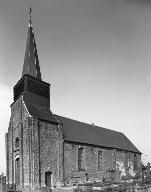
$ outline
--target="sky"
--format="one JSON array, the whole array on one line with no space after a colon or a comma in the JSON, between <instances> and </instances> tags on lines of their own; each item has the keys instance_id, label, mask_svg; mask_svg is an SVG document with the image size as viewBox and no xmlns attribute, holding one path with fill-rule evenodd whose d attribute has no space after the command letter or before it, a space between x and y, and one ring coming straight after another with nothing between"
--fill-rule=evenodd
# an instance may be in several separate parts
<instances>
[{"instance_id":1,"label":"sky","mask_svg":"<svg viewBox=\"0 0 151 192\"><path fill-rule=\"evenodd\" d=\"M142 162L151 162L151 144L150 140L151 134L151 53L151 0L63 0L32 0L32 20L38 52L42 76L43 80L51 84L51 91L50 108L53 113L78 120L83 122L90 123L107 128L122 132L127 136L142 153ZM13 101L13 87L21 77L24 58L27 35L29 15L28 17L29 0L0 0L0 103L0 138L1 142L0 155L0 173L5 171L5 133L7 132L10 118L10 105Z\"/></svg>"}]
</instances>

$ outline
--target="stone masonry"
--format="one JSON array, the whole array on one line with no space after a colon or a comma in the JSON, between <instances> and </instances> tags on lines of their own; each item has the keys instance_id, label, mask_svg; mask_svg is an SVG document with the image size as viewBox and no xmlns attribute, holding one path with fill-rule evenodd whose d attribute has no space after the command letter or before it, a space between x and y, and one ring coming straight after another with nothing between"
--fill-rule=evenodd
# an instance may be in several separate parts
<instances>
[{"instance_id":1,"label":"stone masonry","mask_svg":"<svg viewBox=\"0 0 151 192\"><path fill-rule=\"evenodd\" d=\"M62 183L62 185L69 186L74 185L78 183L82 183L86 181L86 172L88 175L88 181L100 181L105 178L120 178L123 176L130 175L132 176L141 175L141 158L140 154L136 154L120 150L98 147L100 146L81 144L74 142L63 141L62 125L60 124L58 125L44 121L38 119L30 116L27 109L22 97L20 97L16 102L11 105L11 115L9 127L8 132L6 135L7 155L7 183L12 184L16 184L15 175L15 161L18 156L19 158L20 162L20 167L19 176L20 184L16 189L41 189L46 187L45 178L45 174L48 170L52 173L51 178L51 186L54 187L58 186L58 183ZM84 150L84 155L85 171L78 171L78 148L83 146ZM102 169L98 171L98 152L100 149L102 152ZM137 157L137 168L138 169L134 170L134 155L138 156ZM17 149L15 146L15 139L19 137L19 146Z\"/></svg>"},{"instance_id":2,"label":"stone masonry","mask_svg":"<svg viewBox=\"0 0 151 192\"><path fill-rule=\"evenodd\" d=\"M39 120L30 116L22 99L22 96L21 98L11 105L11 110L12 114L10 120L8 132L6 135L7 154L7 183L12 184L16 184L15 177L15 161L16 157L19 157L20 163L20 188L18 185L18 189L26 188L31 189L38 189L46 186L45 183L45 172L50 171L52 172L52 186L55 186L59 179L59 172L62 166L60 165L58 168L59 159L63 159L59 155L59 151L61 147L62 135L60 133L60 128L55 124L50 123L45 121ZM19 148L15 148L15 139L19 137Z\"/></svg>"},{"instance_id":3,"label":"stone masonry","mask_svg":"<svg viewBox=\"0 0 151 192\"><path fill-rule=\"evenodd\" d=\"M91 181L100 181L104 178L111 178L115 179L116 178L121 179L122 176L130 175L133 177L137 175L141 176L141 156L138 154L136 154L137 158L137 168L134 172L134 154L135 153L118 150L99 147L98 147L91 145L87 145L69 142L65 142L64 145L64 158L65 180L65 184L67 185L71 185L73 184L86 182L86 178L85 174L88 173L88 180ZM85 156L84 155L85 166L85 170L83 171L78 171L78 149L79 147L83 147ZM98 151L101 150L103 155L103 168L102 170L98 170Z\"/></svg>"}]
</instances>

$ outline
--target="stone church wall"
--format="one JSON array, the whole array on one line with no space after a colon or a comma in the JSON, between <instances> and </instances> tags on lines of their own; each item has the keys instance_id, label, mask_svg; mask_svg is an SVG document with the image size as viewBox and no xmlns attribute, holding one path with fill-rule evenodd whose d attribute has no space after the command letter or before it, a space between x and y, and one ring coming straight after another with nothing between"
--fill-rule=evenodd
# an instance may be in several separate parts
<instances>
[{"instance_id":1,"label":"stone church wall","mask_svg":"<svg viewBox=\"0 0 151 192\"><path fill-rule=\"evenodd\" d=\"M86 173L89 175L87 176L89 181L100 181L103 179L111 180L112 179L119 179L123 176L126 176L129 171L129 175L134 176L137 174L141 174L141 156L137 154L137 169L138 170L134 171L134 155L133 153L110 149L97 147L96 146L84 145L76 143L69 142L65 142L64 145L64 160L65 180L65 184L68 185L73 185L73 184L86 182ZM84 158L85 170L83 171L79 171L78 168L78 148L83 146L84 150ZM102 165L103 165L101 170L98 170L98 150L101 150L103 155Z\"/></svg>"},{"instance_id":2,"label":"stone church wall","mask_svg":"<svg viewBox=\"0 0 151 192\"><path fill-rule=\"evenodd\" d=\"M11 115L8 129L8 133L6 135L6 144L7 148L6 153L6 161L8 166L7 167L7 183L12 184L16 183L15 182L15 171L14 173L15 165L15 158L18 154L19 156L19 151L21 151L22 142L22 135L21 129L28 116L29 116L21 97L16 101L16 102L11 105ZM19 148L16 148L15 145L15 140L16 138L21 138L21 139L19 139ZM20 178L21 183L22 182L22 178ZM22 171L22 164L21 167L21 173Z\"/></svg>"},{"instance_id":3,"label":"stone church wall","mask_svg":"<svg viewBox=\"0 0 151 192\"><path fill-rule=\"evenodd\" d=\"M57 163L58 163L57 145L58 133L57 129L57 125L48 123L46 122L41 121L39 122L40 132L40 156L41 180L41 186L44 187L45 185L45 172L49 171L52 172L51 179L52 186L55 186L58 179L58 167Z\"/></svg>"},{"instance_id":4,"label":"stone church wall","mask_svg":"<svg viewBox=\"0 0 151 192\"><path fill-rule=\"evenodd\" d=\"M20 185L25 188L32 189L38 189L41 187L45 187L45 172L49 171L52 172L51 181L52 185L54 186L58 180L58 164L59 159L58 148L58 126L45 121L39 120L30 116L22 99L21 96L16 102L12 104L11 109L11 116L9 125L8 132L5 137L6 139L6 145L7 151L6 149L7 167L7 181L10 185L14 185L16 183L15 178L15 158L19 156L20 172ZM19 147L15 147L15 138L19 138ZM17 188L20 189L22 188Z\"/></svg>"},{"instance_id":5,"label":"stone church wall","mask_svg":"<svg viewBox=\"0 0 151 192\"><path fill-rule=\"evenodd\" d=\"M137 154L137 168L134 172L134 154L130 152L126 152L118 150L96 147L97 146L85 145L71 142L63 141L62 126L50 123L46 121L39 120L29 115L21 96L16 102L12 104L11 109L11 116L8 131L6 135L6 144L7 148L6 152L7 164L7 183L12 184L16 184L15 177L15 159L19 156L20 172L20 185L26 187L30 189L38 189L46 186L45 179L45 173L49 171L53 174L51 174L51 186L55 187L58 181L65 182L65 185L71 185L82 182L86 182L86 179L91 180L99 181L104 178L119 178L124 177L127 175L133 176L141 174L141 156ZM78 148L83 146L84 150L84 157L85 171L78 171ZM102 165L103 163L102 170L98 170L98 151L101 150L103 155ZM15 142L16 138L19 138L19 147L15 147ZM88 174L87 179L86 177L86 173Z\"/></svg>"}]
</instances>

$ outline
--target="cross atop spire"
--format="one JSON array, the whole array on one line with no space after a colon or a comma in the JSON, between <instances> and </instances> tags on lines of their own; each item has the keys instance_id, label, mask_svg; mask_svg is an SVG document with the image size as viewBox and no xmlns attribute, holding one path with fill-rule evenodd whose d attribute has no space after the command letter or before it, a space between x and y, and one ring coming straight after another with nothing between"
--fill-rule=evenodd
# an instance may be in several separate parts
<instances>
[{"instance_id":1,"label":"cross atop spire","mask_svg":"<svg viewBox=\"0 0 151 192\"><path fill-rule=\"evenodd\" d=\"M32 10L30 6L29 11L29 24L31 24L31 16Z\"/></svg>"},{"instance_id":2,"label":"cross atop spire","mask_svg":"<svg viewBox=\"0 0 151 192\"><path fill-rule=\"evenodd\" d=\"M28 74L41 80L41 75L38 56L36 45L33 29L31 19L31 14L32 10L30 6L29 14L30 18L29 17L28 34L27 38L26 49L25 53L24 62L22 76L25 74Z\"/></svg>"},{"instance_id":3,"label":"cross atop spire","mask_svg":"<svg viewBox=\"0 0 151 192\"><path fill-rule=\"evenodd\" d=\"M31 19L31 16L32 10L30 5L30 8L29 13Z\"/></svg>"},{"instance_id":4,"label":"cross atop spire","mask_svg":"<svg viewBox=\"0 0 151 192\"><path fill-rule=\"evenodd\" d=\"M31 16L32 10L30 5L29 14L29 24L31 25L32 24L31 20Z\"/></svg>"}]
</instances>

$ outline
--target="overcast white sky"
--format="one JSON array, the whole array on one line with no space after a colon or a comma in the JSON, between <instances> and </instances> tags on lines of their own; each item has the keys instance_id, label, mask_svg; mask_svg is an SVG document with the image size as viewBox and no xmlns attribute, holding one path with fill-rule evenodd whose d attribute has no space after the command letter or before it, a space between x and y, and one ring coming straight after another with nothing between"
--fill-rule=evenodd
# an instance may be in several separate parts
<instances>
[{"instance_id":1,"label":"overcast white sky","mask_svg":"<svg viewBox=\"0 0 151 192\"><path fill-rule=\"evenodd\" d=\"M61 115L89 123L93 123L97 125L122 132L128 137L143 154L143 161L151 161L151 144L150 140L151 134L151 53L151 1L143 0L42 0L32 0L32 19L35 35L43 80L51 83L51 112ZM10 112L9 105L13 102L13 97L12 93L13 87L21 77L27 35L28 19L28 2L25 0L1 0L0 3L0 99L0 138L1 142L0 155L0 171L5 172L5 145L4 134L7 130L9 122Z\"/></svg>"}]
</instances>

